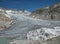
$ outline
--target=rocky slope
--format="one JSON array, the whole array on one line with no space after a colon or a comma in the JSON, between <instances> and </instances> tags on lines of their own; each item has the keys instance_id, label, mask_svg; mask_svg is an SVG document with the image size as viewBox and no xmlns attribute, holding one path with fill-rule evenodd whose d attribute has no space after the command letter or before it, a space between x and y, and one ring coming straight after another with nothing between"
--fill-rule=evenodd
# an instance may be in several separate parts
<instances>
[{"instance_id":1,"label":"rocky slope","mask_svg":"<svg viewBox=\"0 0 60 44\"><path fill-rule=\"evenodd\" d=\"M12 20L11 20L10 16L8 16L6 15L6 11L4 9L0 9L0 30L3 30L11 26L11 23L14 21Z\"/></svg>"},{"instance_id":2,"label":"rocky slope","mask_svg":"<svg viewBox=\"0 0 60 44\"><path fill-rule=\"evenodd\" d=\"M56 20L60 20L60 2L51 6L46 7L38 9L37 10L32 12L30 16L35 17L33 18L43 19L47 19L51 20L52 19Z\"/></svg>"}]
</instances>

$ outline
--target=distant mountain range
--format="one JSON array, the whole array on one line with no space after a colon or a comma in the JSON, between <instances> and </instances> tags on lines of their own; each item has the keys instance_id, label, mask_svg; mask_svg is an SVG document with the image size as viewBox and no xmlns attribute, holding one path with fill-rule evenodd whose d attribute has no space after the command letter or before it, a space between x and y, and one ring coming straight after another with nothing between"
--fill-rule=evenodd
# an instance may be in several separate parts
<instances>
[{"instance_id":1,"label":"distant mountain range","mask_svg":"<svg viewBox=\"0 0 60 44\"><path fill-rule=\"evenodd\" d=\"M4 13L9 13L20 14L24 14L22 13L26 14L28 14L32 13L26 10L22 10L10 9L0 8L0 12L1 11Z\"/></svg>"}]
</instances>

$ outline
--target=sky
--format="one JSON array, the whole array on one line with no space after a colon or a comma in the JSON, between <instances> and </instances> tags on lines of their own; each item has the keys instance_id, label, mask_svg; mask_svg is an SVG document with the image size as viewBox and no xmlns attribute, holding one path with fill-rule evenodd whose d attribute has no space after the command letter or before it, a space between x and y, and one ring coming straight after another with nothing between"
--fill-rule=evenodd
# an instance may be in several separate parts
<instances>
[{"instance_id":1,"label":"sky","mask_svg":"<svg viewBox=\"0 0 60 44\"><path fill-rule=\"evenodd\" d=\"M21 9L25 9L29 11L33 11L39 8L41 8L52 5L58 2L60 2L60 0L0 0L0 7L11 9L11 8L14 9L20 10Z\"/></svg>"}]
</instances>

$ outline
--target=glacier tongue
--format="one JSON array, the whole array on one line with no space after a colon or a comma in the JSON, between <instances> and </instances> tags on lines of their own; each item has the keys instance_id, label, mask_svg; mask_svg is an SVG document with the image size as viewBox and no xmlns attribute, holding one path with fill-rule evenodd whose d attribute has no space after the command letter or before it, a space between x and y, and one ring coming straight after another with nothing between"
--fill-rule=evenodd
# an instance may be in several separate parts
<instances>
[{"instance_id":1,"label":"glacier tongue","mask_svg":"<svg viewBox=\"0 0 60 44\"><path fill-rule=\"evenodd\" d=\"M54 27L53 29L51 28L43 28L45 27L38 29L37 30L29 31L27 34L27 39L30 40L40 40L41 41L49 39L60 35L60 27Z\"/></svg>"}]
</instances>

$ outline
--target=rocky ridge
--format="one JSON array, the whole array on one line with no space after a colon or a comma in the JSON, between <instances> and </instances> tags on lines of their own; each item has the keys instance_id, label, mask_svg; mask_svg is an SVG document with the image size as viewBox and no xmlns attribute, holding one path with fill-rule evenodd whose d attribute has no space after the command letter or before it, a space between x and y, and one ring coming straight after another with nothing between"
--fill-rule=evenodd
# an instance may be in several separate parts
<instances>
[{"instance_id":1,"label":"rocky ridge","mask_svg":"<svg viewBox=\"0 0 60 44\"><path fill-rule=\"evenodd\" d=\"M40 8L32 12L30 16L34 18L40 19L51 20L60 20L60 2L55 4L54 4L50 6L42 8Z\"/></svg>"}]
</instances>

